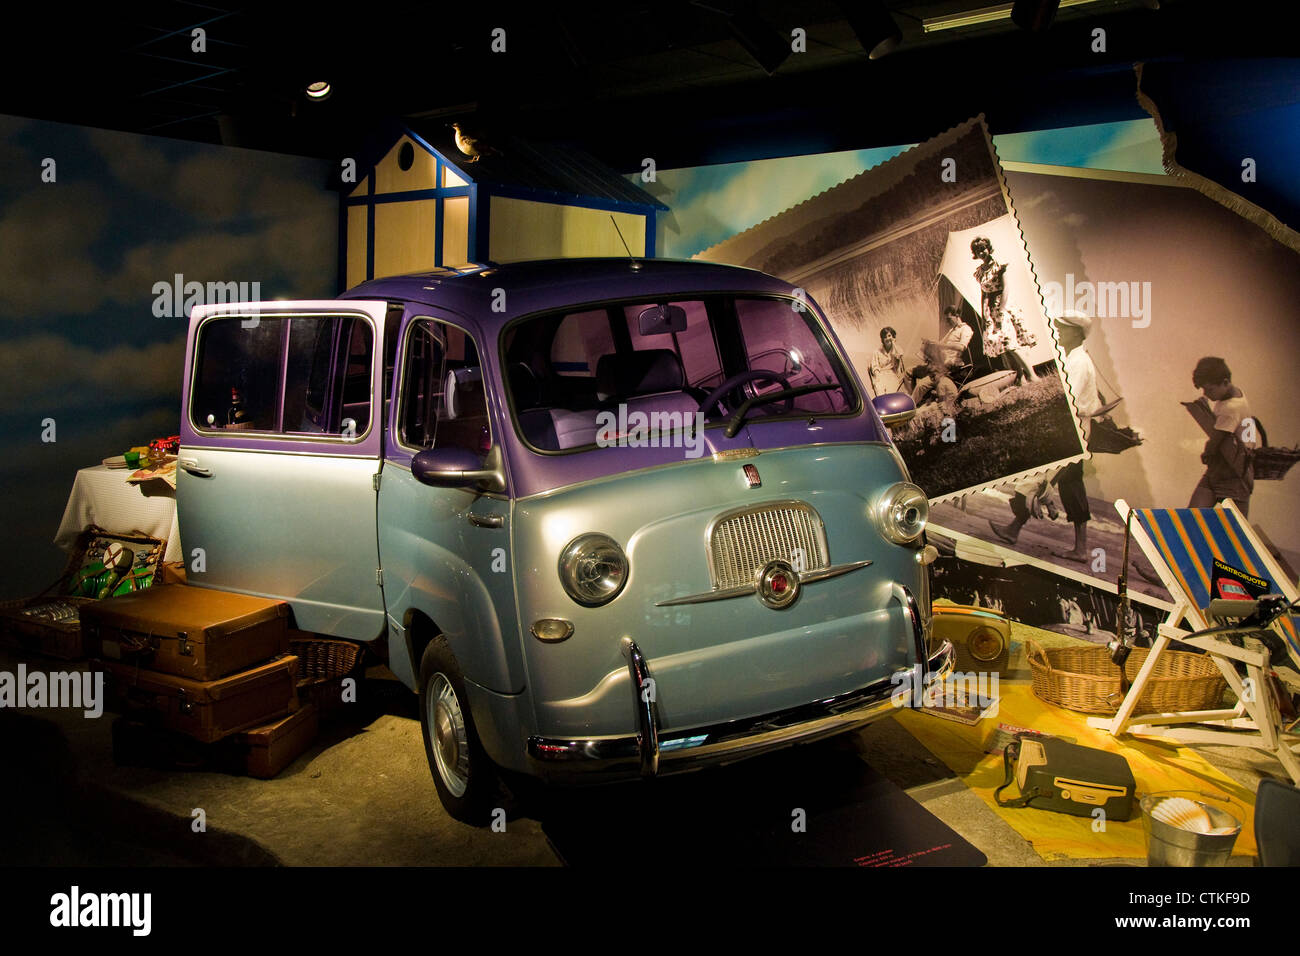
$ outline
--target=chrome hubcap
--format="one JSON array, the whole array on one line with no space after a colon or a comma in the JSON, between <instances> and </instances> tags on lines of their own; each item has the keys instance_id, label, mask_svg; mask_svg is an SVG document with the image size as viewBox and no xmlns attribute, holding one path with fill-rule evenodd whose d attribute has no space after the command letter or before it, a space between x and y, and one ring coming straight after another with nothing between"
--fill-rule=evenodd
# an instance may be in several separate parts
<instances>
[{"instance_id":1,"label":"chrome hubcap","mask_svg":"<svg viewBox=\"0 0 1300 956\"><path fill-rule=\"evenodd\" d=\"M428 722L433 734L433 753L438 774L447 789L456 797L463 796L467 788L469 776L469 755L467 734L463 712L454 690L445 675L438 673L430 682L428 697Z\"/></svg>"}]
</instances>

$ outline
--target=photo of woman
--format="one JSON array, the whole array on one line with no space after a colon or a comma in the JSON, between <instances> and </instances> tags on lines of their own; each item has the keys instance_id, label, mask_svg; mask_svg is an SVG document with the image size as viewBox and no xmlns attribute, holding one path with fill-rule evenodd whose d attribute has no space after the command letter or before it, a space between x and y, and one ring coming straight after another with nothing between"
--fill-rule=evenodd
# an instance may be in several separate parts
<instances>
[{"instance_id":1,"label":"photo of woman","mask_svg":"<svg viewBox=\"0 0 1300 956\"><path fill-rule=\"evenodd\" d=\"M973 274L981 289L981 313L984 354L990 358L1003 356L1017 375L1013 385L1036 381L1038 377L1018 351L1022 346L1030 348L1037 344L1034 336L1024 328L1017 314L1006 307L1005 276L1007 264L994 261L991 240L978 235L971 242L971 257L981 261Z\"/></svg>"}]
</instances>

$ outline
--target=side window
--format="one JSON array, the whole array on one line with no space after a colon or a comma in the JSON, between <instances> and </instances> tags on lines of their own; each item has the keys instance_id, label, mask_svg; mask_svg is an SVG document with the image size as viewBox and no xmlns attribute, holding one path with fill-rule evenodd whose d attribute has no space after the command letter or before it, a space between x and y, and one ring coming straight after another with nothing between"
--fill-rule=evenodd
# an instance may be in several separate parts
<instances>
[{"instance_id":1,"label":"side window","mask_svg":"<svg viewBox=\"0 0 1300 956\"><path fill-rule=\"evenodd\" d=\"M463 330L436 320L422 319L411 324L405 352L399 428L400 443L410 448L425 449L436 447L461 448L479 454L485 454L491 446L489 420L478 353L473 341Z\"/></svg>"},{"instance_id":2,"label":"side window","mask_svg":"<svg viewBox=\"0 0 1300 956\"><path fill-rule=\"evenodd\" d=\"M561 376L595 377L598 360L603 355L614 353L615 347L610 329L608 314L604 308L592 311L566 315L559 324L551 348L550 361L555 373Z\"/></svg>"},{"instance_id":3,"label":"side window","mask_svg":"<svg viewBox=\"0 0 1300 956\"><path fill-rule=\"evenodd\" d=\"M343 377L340 384L341 402L339 413L333 416L330 432L352 429L354 434L364 431L370 419L373 363L371 330L366 323L358 319L343 322L340 336L341 350L341 360L336 367L343 370Z\"/></svg>"},{"instance_id":4,"label":"side window","mask_svg":"<svg viewBox=\"0 0 1300 956\"><path fill-rule=\"evenodd\" d=\"M329 379L330 361L334 345L334 324L330 323L298 320L300 324L293 337L295 341L291 354L293 366L291 374L295 379L301 375L306 374L305 388L293 390L301 391L305 398L304 411L309 420L318 427L323 428ZM310 334L313 343L308 350L306 340ZM289 416L290 421L294 420L293 416Z\"/></svg>"},{"instance_id":5,"label":"side window","mask_svg":"<svg viewBox=\"0 0 1300 956\"><path fill-rule=\"evenodd\" d=\"M288 319L288 339L285 364L285 394L282 431L289 434L326 434L350 438L364 433L369 425L371 414L373 332L363 319L347 316L311 316Z\"/></svg>"},{"instance_id":6,"label":"side window","mask_svg":"<svg viewBox=\"0 0 1300 956\"><path fill-rule=\"evenodd\" d=\"M403 310L400 305L390 305L386 315L384 333L384 380L382 393L386 402L389 401L392 391L392 382L396 360L398 340L398 334Z\"/></svg>"},{"instance_id":7,"label":"side window","mask_svg":"<svg viewBox=\"0 0 1300 956\"><path fill-rule=\"evenodd\" d=\"M326 435L352 439L364 434L370 426L371 412L373 334L367 322L352 315L283 317L261 316L253 326L246 326L247 317L216 318L204 324L199 332L197 370L190 408L191 422L196 428L293 435Z\"/></svg>"},{"instance_id":8,"label":"side window","mask_svg":"<svg viewBox=\"0 0 1300 956\"><path fill-rule=\"evenodd\" d=\"M245 327L241 319L232 317L211 320L202 326L199 333L197 369L190 404L191 423L195 428L266 432L274 432L278 425L279 368L284 328L283 320L261 320L251 327Z\"/></svg>"}]
</instances>

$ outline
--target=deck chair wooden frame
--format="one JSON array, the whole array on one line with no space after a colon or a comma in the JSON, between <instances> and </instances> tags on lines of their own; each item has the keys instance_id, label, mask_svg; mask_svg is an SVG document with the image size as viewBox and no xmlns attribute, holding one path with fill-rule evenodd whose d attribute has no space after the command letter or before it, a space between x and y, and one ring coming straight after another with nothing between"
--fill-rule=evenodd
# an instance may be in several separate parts
<instances>
[{"instance_id":1,"label":"deck chair wooden frame","mask_svg":"<svg viewBox=\"0 0 1300 956\"><path fill-rule=\"evenodd\" d=\"M1172 559L1167 542L1157 543L1147 531L1148 521L1157 516L1167 517L1180 537L1178 544L1196 561L1195 542L1221 560L1272 581L1275 590L1293 602L1298 598L1296 582L1292 582L1230 499L1211 509L1190 510L1136 509L1131 532L1174 599L1174 608L1158 628L1157 637L1114 718L1089 717L1088 724L1113 734L1162 735L1185 743L1240 746L1267 752L1279 760L1294 783L1300 787L1300 760L1295 753L1300 741L1286 731L1268 682L1269 658L1268 650L1240 647L1214 636L1197 637L1177 627L1185 621L1197 632L1216 626L1194 596L1201 590L1211 593L1205 568L1182 566ZM1158 661L1174 640L1208 652L1239 700L1235 707L1227 709L1135 715L1136 705ZM1295 622L1286 616L1274 625L1287 642L1294 662L1298 655ZM1131 507L1121 499L1115 503L1122 519L1127 520ZM1234 662L1244 663L1249 691Z\"/></svg>"}]
</instances>

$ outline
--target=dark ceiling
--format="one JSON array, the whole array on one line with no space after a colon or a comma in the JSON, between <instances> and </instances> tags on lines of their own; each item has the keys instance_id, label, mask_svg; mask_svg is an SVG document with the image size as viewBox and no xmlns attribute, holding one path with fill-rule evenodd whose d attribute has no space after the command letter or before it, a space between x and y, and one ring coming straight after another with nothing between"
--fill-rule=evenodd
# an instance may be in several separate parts
<instances>
[{"instance_id":1,"label":"dark ceiling","mask_svg":"<svg viewBox=\"0 0 1300 956\"><path fill-rule=\"evenodd\" d=\"M211 4L154 1L77 13L50 4L8 10L0 48L0 112L90 126L336 159L385 140L396 124L460 121L488 138L498 128L536 140L578 145L626 172L651 155L661 168L918 141L981 111L995 133L1142 117L1134 96L1134 61L1288 54L1292 43L1271 21L1272 2L1164 0L1154 12L1141 0L1106 0L1063 7L1049 31L1030 34L1007 21L925 33L923 19L995 5L991 0L885 3L905 37L896 52L872 62L850 23L863 3L706 0L683 2L532 3L516 10L493 3L323 5L315 18L309 5L233 8ZM308 102L302 90L311 79L328 79L334 91L325 102ZM786 52L793 28L806 29L808 51L761 63ZM491 52L492 30L505 29L506 53ZM194 52L191 32L196 26L206 33L206 51ZM1092 50L1095 28L1106 30L1106 52Z\"/></svg>"}]
</instances>

